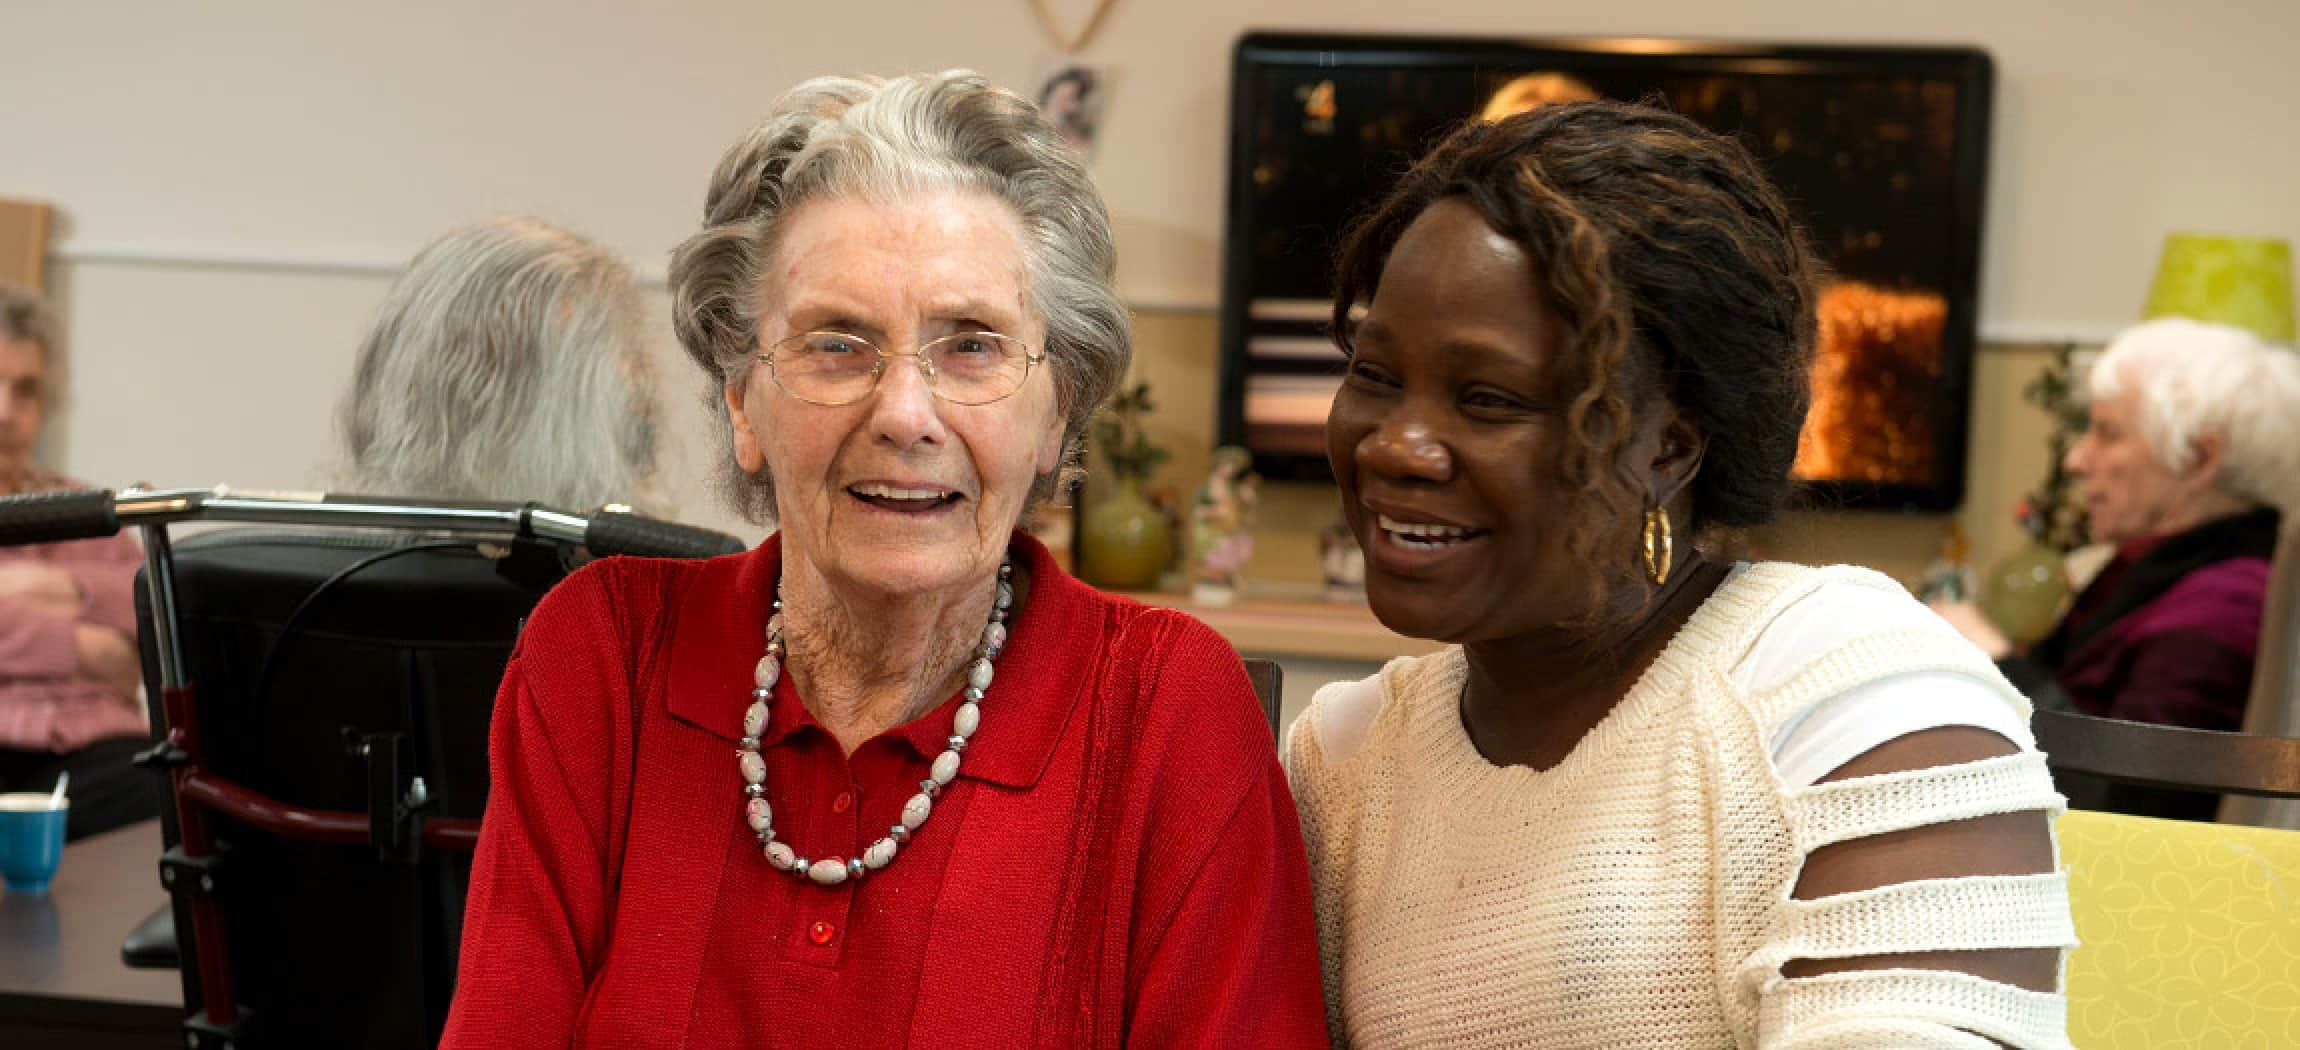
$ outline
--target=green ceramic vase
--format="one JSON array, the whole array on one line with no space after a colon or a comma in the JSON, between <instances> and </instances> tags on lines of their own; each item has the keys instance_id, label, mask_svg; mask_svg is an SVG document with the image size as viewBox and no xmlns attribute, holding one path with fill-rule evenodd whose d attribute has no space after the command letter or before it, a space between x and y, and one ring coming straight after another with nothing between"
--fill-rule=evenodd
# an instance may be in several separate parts
<instances>
[{"instance_id":1,"label":"green ceramic vase","mask_svg":"<svg viewBox=\"0 0 2300 1050\"><path fill-rule=\"evenodd\" d=\"M2062 553L2048 546L2033 542L1993 565L1981 588L1980 610L2014 645L2024 647L2044 637L2052 629L2070 592Z\"/></svg>"},{"instance_id":2,"label":"green ceramic vase","mask_svg":"<svg viewBox=\"0 0 2300 1050\"><path fill-rule=\"evenodd\" d=\"M1173 540L1167 519L1141 495L1137 480L1122 477L1106 497L1090 506L1081 522L1081 578L1096 587L1112 590L1145 590L1156 586L1171 559Z\"/></svg>"}]
</instances>

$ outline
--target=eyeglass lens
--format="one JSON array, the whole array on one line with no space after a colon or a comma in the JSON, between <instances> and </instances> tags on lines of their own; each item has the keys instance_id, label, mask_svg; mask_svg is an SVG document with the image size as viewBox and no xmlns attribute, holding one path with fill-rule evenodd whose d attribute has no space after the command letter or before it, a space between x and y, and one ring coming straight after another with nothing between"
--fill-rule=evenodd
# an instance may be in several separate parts
<instances>
[{"instance_id":1,"label":"eyeglass lens","mask_svg":"<svg viewBox=\"0 0 2300 1050\"><path fill-rule=\"evenodd\" d=\"M1027 347L1019 341L991 332L959 332L923 344L915 354L888 354L861 337L835 332L805 332L775 345L771 358L775 379L799 398L826 404L841 404L867 397L884 371L884 358L914 357L935 395L962 404L984 403L1008 396L1020 387L1030 365Z\"/></svg>"}]
</instances>

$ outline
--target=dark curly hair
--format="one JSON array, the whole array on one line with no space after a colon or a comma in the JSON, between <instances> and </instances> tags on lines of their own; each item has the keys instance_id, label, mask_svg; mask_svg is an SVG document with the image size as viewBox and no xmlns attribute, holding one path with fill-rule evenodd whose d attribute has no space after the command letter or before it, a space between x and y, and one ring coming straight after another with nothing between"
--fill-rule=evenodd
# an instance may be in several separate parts
<instances>
[{"instance_id":1,"label":"dark curly hair","mask_svg":"<svg viewBox=\"0 0 2300 1050\"><path fill-rule=\"evenodd\" d=\"M1646 481L1618 460L1635 421L1666 397L1706 435L1706 451L1690 486L1693 509L1687 532L1731 530L1767 523L1791 493L1789 473L1808 406L1819 266L1781 195L1743 147L1676 114L1644 105L1597 101L1547 106L1495 122L1473 122L1455 131L1409 171L1387 197L1348 228L1338 260L1333 322L1338 343L1350 352L1352 308L1371 299L1390 253L1406 229L1431 205L1451 197L1470 203L1494 230L1518 244L1536 264L1535 287L1571 333L1568 373L1579 387L1566 416L1576 446L1561 465L1568 484L1595 494L1605 512L1577 529L1570 542L1594 564L1630 566L1602 553L1638 530L1647 502Z\"/></svg>"}]
</instances>

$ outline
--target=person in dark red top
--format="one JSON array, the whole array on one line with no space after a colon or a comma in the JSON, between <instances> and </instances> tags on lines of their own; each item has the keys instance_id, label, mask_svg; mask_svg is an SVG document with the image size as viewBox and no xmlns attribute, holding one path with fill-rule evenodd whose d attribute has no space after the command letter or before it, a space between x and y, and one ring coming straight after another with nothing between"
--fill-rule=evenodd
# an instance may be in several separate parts
<instances>
[{"instance_id":1,"label":"person in dark red top","mask_svg":"<svg viewBox=\"0 0 2300 1050\"><path fill-rule=\"evenodd\" d=\"M858 1047L1325 1046L1326 1038L1305 858L1291 799L1241 661L1223 639L1187 616L1098 593L1070 578L1016 524L1076 463L1082 433L1131 358L1107 215L1078 160L1030 102L955 71L883 82L828 77L799 85L719 163L702 228L673 258L674 327L727 406L732 492L747 513L780 529L754 552L698 563L613 559L579 571L540 604L505 675L492 728L492 788L467 905L458 989L443 1042L447 1047L772 1045L821 1042Z\"/></svg>"},{"instance_id":2,"label":"person in dark red top","mask_svg":"<svg viewBox=\"0 0 2300 1050\"><path fill-rule=\"evenodd\" d=\"M2068 469L2079 476L2090 535L2117 548L2115 556L2078 596L2056 629L2024 653L2016 653L2000 633L1968 609L1952 610L1951 620L1997 659L2013 681L2040 700L2104 717L2217 731L2241 729L2264 615L2271 558L2284 512L2300 503L2300 357L2236 327L2169 317L2135 326L2114 339L2090 372L2090 426L2065 459ZM2110 784L2081 774L2055 775L2074 806L2162 817L2214 820L2218 795Z\"/></svg>"}]
</instances>

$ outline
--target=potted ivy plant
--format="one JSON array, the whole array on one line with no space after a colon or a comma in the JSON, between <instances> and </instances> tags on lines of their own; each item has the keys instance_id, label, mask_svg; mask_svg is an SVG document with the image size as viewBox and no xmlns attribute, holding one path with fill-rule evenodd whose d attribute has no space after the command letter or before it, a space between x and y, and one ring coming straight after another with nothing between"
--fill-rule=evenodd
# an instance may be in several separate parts
<instances>
[{"instance_id":1,"label":"potted ivy plant","mask_svg":"<svg viewBox=\"0 0 2300 1050\"><path fill-rule=\"evenodd\" d=\"M2065 565L2067 553L2086 542L2086 525L2082 508L2073 497L2074 478L2064 466L2069 450L2087 425L2087 410L2078 395L2073 343L2057 346L2047 367L2022 390L2023 398L2052 417L2046 477L2016 508L2016 518L2030 542L1992 566L1982 585L1980 609L2013 644L2026 646L2050 632L2071 592Z\"/></svg>"},{"instance_id":2,"label":"potted ivy plant","mask_svg":"<svg viewBox=\"0 0 2300 1050\"><path fill-rule=\"evenodd\" d=\"M1144 428L1144 418L1155 409L1146 383L1138 382L1121 390L1091 427L1091 443L1107 466L1107 485L1099 478L1089 479L1090 504L1081 518L1080 576L1092 585L1113 590L1139 590L1155 587L1171 559L1173 539L1167 517L1146 499L1141 491L1154 471L1170 454L1150 440Z\"/></svg>"}]
</instances>

